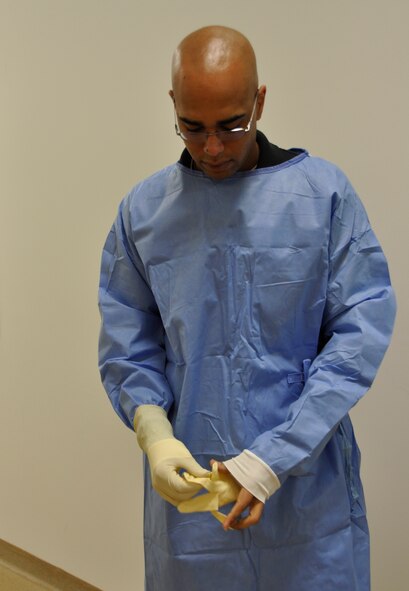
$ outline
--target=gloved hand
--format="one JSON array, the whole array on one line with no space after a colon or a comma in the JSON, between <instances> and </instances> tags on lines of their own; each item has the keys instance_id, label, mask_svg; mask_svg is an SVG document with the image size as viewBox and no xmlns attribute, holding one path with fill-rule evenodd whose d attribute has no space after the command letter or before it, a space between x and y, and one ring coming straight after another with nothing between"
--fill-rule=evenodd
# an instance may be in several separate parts
<instances>
[{"instance_id":1,"label":"gloved hand","mask_svg":"<svg viewBox=\"0 0 409 591\"><path fill-rule=\"evenodd\" d=\"M198 478L186 473L182 476L189 482L195 482L200 485L208 491L207 493L198 495L191 499L178 504L178 510L183 513L210 511L215 518L224 523L227 515L217 510L221 507L236 500L241 489L241 487L233 477L228 473L219 472L217 461L212 464L212 473L206 477Z\"/></svg>"},{"instance_id":2,"label":"gloved hand","mask_svg":"<svg viewBox=\"0 0 409 591\"><path fill-rule=\"evenodd\" d=\"M142 405L137 410L134 421L134 426L137 436L138 444L148 457L151 475L152 485L158 494L167 501L176 506L181 502L192 498L200 489L202 485L190 482L181 476L180 471L184 470L195 477L204 477L209 476L209 471L201 467L194 459L189 451L183 443L174 437L172 427L164 410L156 405Z\"/></svg>"}]
</instances>

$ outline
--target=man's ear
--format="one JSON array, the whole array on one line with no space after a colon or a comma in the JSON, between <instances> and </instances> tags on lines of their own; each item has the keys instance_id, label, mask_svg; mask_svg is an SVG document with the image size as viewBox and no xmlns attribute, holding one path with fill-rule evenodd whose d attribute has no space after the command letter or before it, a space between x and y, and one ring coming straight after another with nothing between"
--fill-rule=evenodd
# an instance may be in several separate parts
<instances>
[{"instance_id":1,"label":"man's ear","mask_svg":"<svg viewBox=\"0 0 409 591\"><path fill-rule=\"evenodd\" d=\"M260 87L258 95L258 100L257 113L256 117L258 121L261 117L264 107L264 106L266 91L267 90L265 85L264 85Z\"/></svg>"}]
</instances>

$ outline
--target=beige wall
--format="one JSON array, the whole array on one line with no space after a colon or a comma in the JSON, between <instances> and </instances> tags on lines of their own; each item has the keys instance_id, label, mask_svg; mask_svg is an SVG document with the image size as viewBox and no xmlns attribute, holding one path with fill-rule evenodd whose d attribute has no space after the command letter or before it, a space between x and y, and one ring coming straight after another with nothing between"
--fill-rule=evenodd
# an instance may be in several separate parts
<instances>
[{"instance_id":1,"label":"beige wall","mask_svg":"<svg viewBox=\"0 0 409 591\"><path fill-rule=\"evenodd\" d=\"M372 391L353 413L364 460L364 475L373 541L373 591L403 591L409 580L406 552L408 525L408 357L408 201L407 197L408 143L408 0L223 1L39 0L0 0L0 72L1 320L0 537L108 591L140 591L143 587L141 456L132 435L115 416L100 385L96 365L96 345L99 322L96 301L100 251L121 197L141 178L176 159L182 146L173 134L171 105L168 97L170 52L183 35L204 24L220 23L239 28L251 38L259 56L260 81L268 85L267 105L260 128L283 147L302 146L339 164L346 171L362 197L389 259L400 307L395 338Z\"/></svg>"}]
</instances>

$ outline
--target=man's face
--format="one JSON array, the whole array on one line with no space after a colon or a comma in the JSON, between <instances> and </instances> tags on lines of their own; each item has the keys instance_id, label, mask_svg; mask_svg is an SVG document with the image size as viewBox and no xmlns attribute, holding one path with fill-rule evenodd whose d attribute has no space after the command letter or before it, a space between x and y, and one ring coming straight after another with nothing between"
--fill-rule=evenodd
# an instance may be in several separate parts
<instances>
[{"instance_id":1,"label":"man's face","mask_svg":"<svg viewBox=\"0 0 409 591\"><path fill-rule=\"evenodd\" d=\"M197 80L193 83L183 83L175 94L171 91L171 96L174 102L178 125L181 132L205 132L210 133L232 129L239 127L245 128L249 122L254 108L253 120L249 131L239 139L223 141L216 135L206 135L201 142L185 140L185 145L191 156L196 169L201 170L212 179L219 180L230 177L238 171L249 170L256 166L258 158L258 146L256 140L256 121L260 118L264 103L265 87L261 87L258 91L254 88L245 87L236 80L230 86L225 79L223 85L215 84L214 80L210 83Z\"/></svg>"}]
</instances>

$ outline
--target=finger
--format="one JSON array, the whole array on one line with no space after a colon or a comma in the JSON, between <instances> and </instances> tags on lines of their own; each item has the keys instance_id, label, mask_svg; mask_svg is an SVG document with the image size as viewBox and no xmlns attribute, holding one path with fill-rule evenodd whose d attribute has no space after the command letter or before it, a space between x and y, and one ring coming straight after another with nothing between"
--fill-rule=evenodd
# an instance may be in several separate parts
<instances>
[{"instance_id":1,"label":"finger","mask_svg":"<svg viewBox=\"0 0 409 591\"><path fill-rule=\"evenodd\" d=\"M175 486L168 482L164 483L159 481L160 482L153 482L153 487L156 492L161 496L170 502L169 497L174 501L172 504L176 504L179 502L188 500L195 496L201 489L201 486L189 489L179 487Z\"/></svg>"},{"instance_id":2,"label":"finger","mask_svg":"<svg viewBox=\"0 0 409 591\"><path fill-rule=\"evenodd\" d=\"M238 530L242 530L254 525L258 523L260 520L264 510L264 502L257 500L251 507L248 515L242 519L235 522L231 525L232 528Z\"/></svg>"},{"instance_id":3,"label":"finger","mask_svg":"<svg viewBox=\"0 0 409 591\"><path fill-rule=\"evenodd\" d=\"M167 483L170 487L170 488L178 493L195 495L202 488L201 484L193 482L189 482L184 478L178 473L178 472L174 471L168 474Z\"/></svg>"},{"instance_id":4,"label":"finger","mask_svg":"<svg viewBox=\"0 0 409 591\"><path fill-rule=\"evenodd\" d=\"M224 529L226 530L233 526L234 523L238 520L242 513L250 504L254 498L252 494L247 490L242 488L239 494L236 502L229 514L228 514L224 523L223 524Z\"/></svg>"},{"instance_id":5,"label":"finger","mask_svg":"<svg viewBox=\"0 0 409 591\"><path fill-rule=\"evenodd\" d=\"M177 506L180 501L178 501L172 497L158 490L156 490L157 494L166 501L170 503L174 506L177 507Z\"/></svg>"},{"instance_id":6,"label":"finger","mask_svg":"<svg viewBox=\"0 0 409 591\"><path fill-rule=\"evenodd\" d=\"M186 458L179 462L178 468L182 468L194 476L199 477L206 477L210 476L209 470L204 468L193 458Z\"/></svg>"},{"instance_id":7,"label":"finger","mask_svg":"<svg viewBox=\"0 0 409 591\"><path fill-rule=\"evenodd\" d=\"M217 462L217 461L212 459L210 462L210 464L213 468L213 464L217 464L218 473L229 474L229 472L225 466L223 462Z\"/></svg>"}]
</instances>

